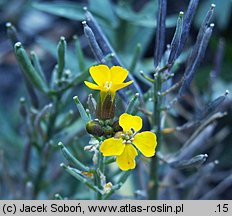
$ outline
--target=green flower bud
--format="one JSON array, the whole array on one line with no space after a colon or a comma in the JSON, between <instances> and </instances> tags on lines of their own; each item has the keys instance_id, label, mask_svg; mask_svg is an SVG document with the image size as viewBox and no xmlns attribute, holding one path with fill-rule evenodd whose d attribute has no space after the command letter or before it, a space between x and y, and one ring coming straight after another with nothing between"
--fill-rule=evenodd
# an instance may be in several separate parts
<instances>
[{"instance_id":1,"label":"green flower bud","mask_svg":"<svg viewBox=\"0 0 232 216\"><path fill-rule=\"evenodd\" d=\"M118 120L114 122L112 126L115 133L116 132L123 131L122 127L119 125L119 121Z\"/></svg>"},{"instance_id":2,"label":"green flower bud","mask_svg":"<svg viewBox=\"0 0 232 216\"><path fill-rule=\"evenodd\" d=\"M106 126L104 130L104 136L109 137L107 136L112 136L114 132L113 128L109 126Z\"/></svg>"},{"instance_id":3,"label":"green flower bud","mask_svg":"<svg viewBox=\"0 0 232 216\"><path fill-rule=\"evenodd\" d=\"M112 95L109 93L104 93L106 92L102 93L101 94L100 99L100 103L98 103L96 112L97 118L102 119L100 120L112 119L114 117L115 113L115 98L112 98Z\"/></svg>"},{"instance_id":4,"label":"green flower bud","mask_svg":"<svg viewBox=\"0 0 232 216\"><path fill-rule=\"evenodd\" d=\"M86 129L88 133L93 135L96 136L102 136L104 133L103 129L99 123L98 121L89 121L86 125Z\"/></svg>"}]
</instances>

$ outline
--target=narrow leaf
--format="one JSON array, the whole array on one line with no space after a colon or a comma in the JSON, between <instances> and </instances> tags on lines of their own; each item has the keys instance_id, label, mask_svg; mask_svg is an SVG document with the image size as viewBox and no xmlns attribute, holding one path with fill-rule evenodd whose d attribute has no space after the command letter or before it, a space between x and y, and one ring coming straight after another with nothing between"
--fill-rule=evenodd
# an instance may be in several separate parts
<instances>
[{"instance_id":1,"label":"narrow leaf","mask_svg":"<svg viewBox=\"0 0 232 216\"><path fill-rule=\"evenodd\" d=\"M79 96L74 96L73 99L76 104L78 110L82 119L85 123L85 124L90 120L87 113L86 112L86 111L80 101L78 97Z\"/></svg>"},{"instance_id":2,"label":"narrow leaf","mask_svg":"<svg viewBox=\"0 0 232 216\"><path fill-rule=\"evenodd\" d=\"M27 54L25 49L23 47L20 42L17 42L15 45L15 53L20 66L23 72L31 83L41 91L45 93L48 91L47 85L46 84L42 78L40 76L33 66Z\"/></svg>"},{"instance_id":3,"label":"narrow leaf","mask_svg":"<svg viewBox=\"0 0 232 216\"><path fill-rule=\"evenodd\" d=\"M76 158L72 155L70 151L62 144L64 143L59 142L58 145L60 148L65 158L72 164L78 168L76 169L79 169L83 171L87 171L88 172L89 170L90 169L83 164Z\"/></svg>"}]
</instances>

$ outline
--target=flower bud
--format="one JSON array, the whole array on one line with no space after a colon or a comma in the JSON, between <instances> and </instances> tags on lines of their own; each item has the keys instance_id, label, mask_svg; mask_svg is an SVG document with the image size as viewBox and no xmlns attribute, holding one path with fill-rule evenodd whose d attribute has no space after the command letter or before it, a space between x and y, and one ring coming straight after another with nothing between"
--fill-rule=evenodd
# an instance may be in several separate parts
<instances>
[{"instance_id":1,"label":"flower bud","mask_svg":"<svg viewBox=\"0 0 232 216\"><path fill-rule=\"evenodd\" d=\"M119 125L119 121L118 120L114 122L112 126L115 133L121 131L123 131L122 127Z\"/></svg>"},{"instance_id":2,"label":"flower bud","mask_svg":"<svg viewBox=\"0 0 232 216\"><path fill-rule=\"evenodd\" d=\"M104 132L102 127L101 126L98 121L89 121L86 125L86 129L88 133L93 135L96 136L102 136Z\"/></svg>"},{"instance_id":3,"label":"flower bud","mask_svg":"<svg viewBox=\"0 0 232 216\"><path fill-rule=\"evenodd\" d=\"M104 136L108 137L106 136L112 136L114 132L113 128L109 126L106 126L104 130Z\"/></svg>"},{"instance_id":4,"label":"flower bud","mask_svg":"<svg viewBox=\"0 0 232 216\"><path fill-rule=\"evenodd\" d=\"M103 93L100 98L100 103L98 103L96 112L97 118L102 119L100 120L112 119L114 117L115 111L115 101L111 94L109 93Z\"/></svg>"},{"instance_id":5,"label":"flower bud","mask_svg":"<svg viewBox=\"0 0 232 216\"><path fill-rule=\"evenodd\" d=\"M118 139L121 138L122 138L123 134L123 132L121 131L117 132L116 132L114 136L114 138Z\"/></svg>"}]
</instances>

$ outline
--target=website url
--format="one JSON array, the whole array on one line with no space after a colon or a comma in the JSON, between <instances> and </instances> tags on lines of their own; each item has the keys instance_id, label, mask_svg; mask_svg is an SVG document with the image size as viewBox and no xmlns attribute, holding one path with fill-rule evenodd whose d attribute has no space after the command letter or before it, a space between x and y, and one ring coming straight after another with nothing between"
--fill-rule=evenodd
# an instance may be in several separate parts
<instances>
[{"instance_id":1,"label":"website url","mask_svg":"<svg viewBox=\"0 0 232 216\"><path fill-rule=\"evenodd\" d=\"M111 206L107 205L103 206L95 205L97 206L88 206L88 208L89 212L96 213L96 212L103 213L107 212L111 213L116 212L139 212L143 212L150 213L148 212L167 213L176 213L174 214L182 213L183 211L183 204L173 206L165 204L160 205L146 206L144 209L144 206L137 205L125 204L126 205L118 206Z\"/></svg>"}]
</instances>

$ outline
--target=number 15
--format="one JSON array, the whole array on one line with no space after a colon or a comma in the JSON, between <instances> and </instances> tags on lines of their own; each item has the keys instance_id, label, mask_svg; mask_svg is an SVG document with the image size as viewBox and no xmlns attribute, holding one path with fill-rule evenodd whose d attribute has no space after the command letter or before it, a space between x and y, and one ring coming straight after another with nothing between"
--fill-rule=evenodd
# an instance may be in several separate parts
<instances>
[{"instance_id":1,"label":"number 15","mask_svg":"<svg viewBox=\"0 0 232 216\"><path fill-rule=\"evenodd\" d=\"M218 204L217 207L219 212L228 212L229 208L228 210L228 204Z\"/></svg>"}]
</instances>

